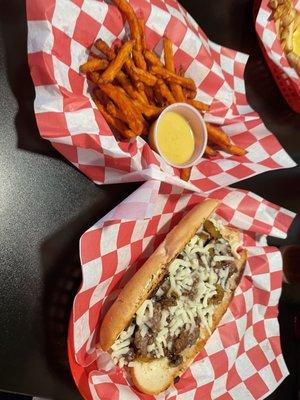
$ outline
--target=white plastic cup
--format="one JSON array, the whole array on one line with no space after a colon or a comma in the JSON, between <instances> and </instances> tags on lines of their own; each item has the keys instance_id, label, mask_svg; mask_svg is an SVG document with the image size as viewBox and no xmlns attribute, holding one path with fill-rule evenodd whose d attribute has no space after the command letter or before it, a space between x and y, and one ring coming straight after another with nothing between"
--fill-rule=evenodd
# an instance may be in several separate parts
<instances>
[{"instance_id":1,"label":"white plastic cup","mask_svg":"<svg viewBox=\"0 0 300 400\"><path fill-rule=\"evenodd\" d=\"M153 149L163 158L165 162L174 167L179 168L187 168L197 164L201 159L206 147L207 143L207 131L205 123L203 118L201 114L197 109L190 105L185 103L175 103L170 105L164 109L156 121L152 125L150 129L149 138L149 146ZM164 156L159 147L157 138L158 132L158 128L161 118L165 113L170 111L175 112L185 118L189 124L191 128L194 135L195 147L194 152L190 160L183 164L176 164L171 162L166 158Z\"/></svg>"}]
</instances>

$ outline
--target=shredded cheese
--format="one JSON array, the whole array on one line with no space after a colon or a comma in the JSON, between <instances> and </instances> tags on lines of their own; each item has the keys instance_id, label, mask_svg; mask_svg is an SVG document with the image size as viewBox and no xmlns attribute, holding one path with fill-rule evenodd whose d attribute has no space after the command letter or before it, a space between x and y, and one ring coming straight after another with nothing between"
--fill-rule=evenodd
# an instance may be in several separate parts
<instances>
[{"instance_id":1,"label":"shredded cheese","mask_svg":"<svg viewBox=\"0 0 300 400\"><path fill-rule=\"evenodd\" d=\"M197 233L184 248L180 255L171 262L168 268L167 284L159 287L154 297L145 300L136 313L135 317L129 327L121 333L111 348L111 353L114 363L121 365L134 365L132 361L127 362L126 357L132 347L135 333L137 328L142 339L147 339L147 335L152 334L152 341L146 348L149 357L165 357L165 349L172 351L172 340L180 335L184 331L191 332L199 326L199 320L202 327L210 333L213 325L213 316L216 305L211 301L218 293L216 286L221 286L224 291L228 291L228 281L230 274L230 264L240 257L237 250L241 243L235 243L233 247L224 238L214 239L205 230L201 229ZM159 315L158 328L154 336L152 332L156 303L166 298L173 299L167 308L162 308ZM213 218L210 220L221 234L224 230L222 222Z\"/></svg>"}]
</instances>

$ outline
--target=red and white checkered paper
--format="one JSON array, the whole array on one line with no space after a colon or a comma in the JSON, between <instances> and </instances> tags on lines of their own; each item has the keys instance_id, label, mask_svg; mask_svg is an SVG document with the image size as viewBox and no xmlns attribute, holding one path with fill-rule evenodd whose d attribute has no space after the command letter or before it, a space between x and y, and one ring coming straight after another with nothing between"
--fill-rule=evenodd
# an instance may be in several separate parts
<instances>
[{"instance_id":1,"label":"red and white checkered paper","mask_svg":"<svg viewBox=\"0 0 300 400\"><path fill-rule=\"evenodd\" d=\"M117 8L110 2L94 0L27 0L28 33L28 58L36 92L35 113L41 135L52 142L53 146L81 171L98 184L116 183L154 179L178 185L189 190L207 192L269 170L290 167L295 165L271 132L267 130L258 115L247 103L243 76L247 55L220 46L210 41L192 18L176 0L129 0L137 13L145 18L147 43L160 56L162 52L162 36L167 35L174 43L175 65L183 67L187 75L194 79L198 88L197 98L211 105L211 112L205 116L207 121L220 124L236 144L249 150L245 157L237 157L222 153L212 160L204 159L193 168L189 184L179 179L179 170L168 165L155 153L141 137L128 141L116 139L91 98L86 77L79 73L79 66L87 60L92 45L97 38L101 38L112 44L128 35L127 25Z\"/></svg>"},{"instance_id":2,"label":"red and white checkered paper","mask_svg":"<svg viewBox=\"0 0 300 400\"><path fill-rule=\"evenodd\" d=\"M281 44L280 40L277 35L274 21L271 19L271 15L272 11L268 5L269 0L262 0L260 8L257 16L256 23L256 31L260 38L269 58L280 68L285 72L286 76L290 78L294 85L295 91L300 95L300 78L296 72L294 68L290 67L289 63L283 50ZM300 11L300 0L294 0L294 3L297 10Z\"/></svg>"},{"instance_id":3,"label":"red and white checkered paper","mask_svg":"<svg viewBox=\"0 0 300 400\"><path fill-rule=\"evenodd\" d=\"M273 204L250 192L226 188L219 188L211 193L208 197L220 199L221 203L217 213L225 222L240 229L243 233L243 246L248 250L248 259L244 274L227 311L218 327L192 365L176 384L156 398L172 400L189 399L198 400L261 399L273 391L288 374L281 351L277 317L282 278L282 262L279 250L266 244L266 235L284 238L294 217L293 213ZM108 354L95 348L98 338L99 324L108 307L126 281L154 250L187 210L204 199L207 195L192 194L177 187L155 181L145 183L135 192L86 232L81 238L80 249L83 279L81 288L75 299L70 324L69 351L72 370L79 389L88 400L133 399L155 399L140 393L127 381L120 368L114 367Z\"/></svg>"}]
</instances>

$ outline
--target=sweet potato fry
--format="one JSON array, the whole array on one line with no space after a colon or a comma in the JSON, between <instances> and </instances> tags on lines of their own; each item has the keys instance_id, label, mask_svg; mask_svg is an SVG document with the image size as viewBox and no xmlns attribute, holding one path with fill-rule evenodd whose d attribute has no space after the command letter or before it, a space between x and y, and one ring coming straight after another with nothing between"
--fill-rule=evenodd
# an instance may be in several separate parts
<instances>
[{"instance_id":1,"label":"sweet potato fry","mask_svg":"<svg viewBox=\"0 0 300 400\"><path fill-rule=\"evenodd\" d=\"M168 104L172 104L176 102L176 100L168 87L164 82L163 80L159 79L157 83L161 94L163 98L167 101Z\"/></svg>"},{"instance_id":2,"label":"sweet potato fry","mask_svg":"<svg viewBox=\"0 0 300 400\"><path fill-rule=\"evenodd\" d=\"M146 105L150 104L149 103L146 95L143 89L138 89L134 94L133 99L136 99L140 102Z\"/></svg>"},{"instance_id":3,"label":"sweet potato fry","mask_svg":"<svg viewBox=\"0 0 300 400\"><path fill-rule=\"evenodd\" d=\"M144 18L139 18L138 16L138 22L139 30L140 34L141 42L142 49L146 49L147 45L146 44L145 27L145 22Z\"/></svg>"},{"instance_id":4,"label":"sweet potato fry","mask_svg":"<svg viewBox=\"0 0 300 400\"><path fill-rule=\"evenodd\" d=\"M157 65L163 67L163 65L158 56L152 51L148 49L145 49L143 53L146 60L150 65Z\"/></svg>"},{"instance_id":5,"label":"sweet potato fry","mask_svg":"<svg viewBox=\"0 0 300 400\"><path fill-rule=\"evenodd\" d=\"M162 108L157 107L153 105L146 105L142 103L141 103L137 100L133 100L133 103L140 111L145 117L150 118L156 117L162 112Z\"/></svg>"},{"instance_id":6,"label":"sweet potato fry","mask_svg":"<svg viewBox=\"0 0 300 400\"><path fill-rule=\"evenodd\" d=\"M192 90L188 90L184 88L183 89L184 94L187 99L194 99L196 97L197 93L197 91L196 90L190 91Z\"/></svg>"},{"instance_id":7,"label":"sweet potato fry","mask_svg":"<svg viewBox=\"0 0 300 400\"><path fill-rule=\"evenodd\" d=\"M97 84L100 78L100 73L95 71L93 72L88 72L87 74L87 78L94 83Z\"/></svg>"},{"instance_id":8,"label":"sweet potato fry","mask_svg":"<svg viewBox=\"0 0 300 400\"><path fill-rule=\"evenodd\" d=\"M141 115L137 114L136 109L132 105L130 100L121 88L119 88L110 83L100 84L99 86L102 91L116 104L119 109L121 109L128 123L129 128L134 131L136 135L140 134L143 130L143 124L142 120Z\"/></svg>"},{"instance_id":9,"label":"sweet potato fry","mask_svg":"<svg viewBox=\"0 0 300 400\"><path fill-rule=\"evenodd\" d=\"M132 7L128 1L126 0L113 0L116 5L119 9L125 16L128 22L132 39L136 41L135 42L134 48L141 53L142 49L140 31L138 22L137 17Z\"/></svg>"},{"instance_id":10,"label":"sweet potato fry","mask_svg":"<svg viewBox=\"0 0 300 400\"><path fill-rule=\"evenodd\" d=\"M174 97L177 102L185 102L186 99L182 90L182 88L179 84L171 83L170 85L171 91Z\"/></svg>"},{"instance_id":11,"label":"sweet potato fry","mask_svg":"<svg viewBox=\"0 0 300 400\"><path fill-rule=\"evenodd\" d=\"M175 72L174 61L173 56L172 43L168 38L164 37L163 40L164 56L165 68L170 71L173 72Z\"/></svg>"},{"instance_id":12,"label":"sweet potato fry","mask_svg":"<svg viewBox=\"0 0 300 400\"><path fill-rule=\"evenodd\" d=\"M102 104L106 106L110 101L110 98L103 92L98 88L94 88L93 93L93 95L97 97L97 98Z\"/></svg>"},{"instance_id":13,"label":"sweet potato fry","mask_svg":"<svg viewBox=\"0 0 300 400\"><path fill-rule=\"evenodd\" d=\"M185 181L189 181L191 173L191 169L193 168L189 167L188 168L184 168L180 169L180 178Z\"/></svg>"},{"instance_id":14,"label":"sweet potato fry","mask_svg":"<svg viewBox=\"0 0 300 400\"><path fill-rule=\"evenodd\" d=\"M138 67L145 71L147 70L147 65L144 58L142 53L136 50L133 50L132 55L135 63L137 67Z\"/></svg>"},{"instance_id":15,"label":"sweet potato fry","mask_svg":"<svg viewBox=\"0 0 300 400\"><path fill-rule=\"evenodd\" d=\"M191 105L201 112L203 112L208 111L210 107L206 104L201 102L201 101L193 99L187 99L187 103Z\"/></svg>"},{"instance_id":16,"label":"sweet potato fry","mask_svg":"<svg viewBox=\"0 0 300 400\"><path fill-rule=\"evenodd\" d=\"M148 100L144 89L145 89L144 85L143 83L139 81L135 81L134 83L137 90L140 95L144 100L144 103L147 104L148 104Z\"/></svg>"},{"instance_id":17,"label":"sweet potato fry","mask_svg":"<svg viewBox=\"0 0 300 400\"><path fill-rule=\"evenodd\" d=\"M120 71L116 76L116 80L121 87L132 97L133 97L134 88L133 87L129 79L126 74L122 71Z\"/></svg>"},{"instance_id":18,"label":"sweet potato fry","mask_svg":"<svg viewBox=\"0 0 300 400\"><path fill-rule=\"evenodd\" d=\"M115 58L112 60L107 68L103 73L101 77L101 81L104 83L108 83L113 81L118 73L119 72L120 72L126 60L129 56L132 50L134 42L132 41L128 41L123 44Z\"/></svg>"},{"instance_id":19,"label":"sweet potato fry","mask_svg":"<svg viewBox=\"0 0 300 400\"><path fill-rule=\"evenodd\" d=\"M243 156L248 153L247 152L246 150L238 146L234 145L230 144L232 145L227 146L225 150L227 152L233 155L242 156Z\"/></svg>"},{"instance_id":20,"label":"sweet potato fry","mask_svg":"<svg viewBox=\"0 0 300 400\"><path fill-rule=\"evenodd\" d=\"M208 123L206 123L208 138L210 142L219 146L222 148L226 148L226 147L230 146L230 140L228 136L220 129Z\"/></svg>"},{"instance_id":21,"label":"sweet potato fry","mask_svg":"<svg viewBox=\"0 0 300 400\"><path fill-rule=\"evenodd\" d=\"M116 55L114 50L108 46L108 44L104 41L102 39L98 39L95 43L95 47L105 55L109 61L112 61L115 57Z\"/></svg>"},{"instance_id":22,"label":"sweet potato fry","mask_svg":"<svg viewBox=\"0 0 300 400\"><path fill-rule=\"evenodd\" d=\"M184 76L185 72L185 71L182 65L180 65L178 69L178 75L183 76Z\"/></svg>"},{"instance_id":23,"label":"sweet potato fry","mask_svg":"<svg viewBox=\"0 0 300 400\"><path fill-rule=\"evenodd\" d=\"M109 101L106 106L108 113L114 117L126 123L127 123L127 121L122 111L118 109L112 101Z\"/></svg>"},{"instance_id":24,"label":"sweet potato fry","mask_svg":"<svg viewBox=\"0 0 300 400\"><path fill-rule=\"evenodd\" d=\"M143 103L147 104L147 102L144 97L144 96L139 93L132 85L129 79L123 71L121 71L117 74L116 79L116 80L119 84L132 99L136 99Z\"/></svg>"},{"instance_id":25,"label":"sweet potato fry","mask_svg":"<svg viewBox=\"0 0 300 400\"><path fill-rule=\"evenodd\" d=\"M157 65L153 65L150 69L151 73L162 78L168 82L175 83L177 83L184 87L188 88L190 90L196 90L196 87L194 81L190 78L180 76L173 72L169 71L165 68L161 67Z\"/></svg>"},{"instance_id":26,"label":"sweet potato fry","mask_svg":"<svg viewBox=\"0 0 300 400\"><path fill-rule=\"evenodd\" d=\"M108 65L108 61L103 59L97 58L92 58L85 63L80 66L80 71L83 73L91 72L100 70L104 70L106 69Z\"/></svg>"},{"instance_id":27,"label":"sweet potato fry","mask_svg":"<svg viewBox=\"0 0 300 400\"><path fill-rule=\"evenodd\" d=\"M208 144L205 149L205 150L204 154L209 157L212 157L216 155L217 153L217 151L210 146Z\"/></svg>"},{"instance_id":28,"label":"sweet potato fry","mask_svg":"<svg viewBox=\"0 0 300 400\"><path fill-rule=\"evenodd\" d=\"M106 110L104 106L97 97L93 97L94 101L97 107L106 121L108 125L117 131L123 137L128 139L136 137L136 134L126 126L126 124L110 115Z\"/></svg>"},{"instance_id":29,"label":"sweet potato fry","mask_svg":"<svg viewBox=\"0 0 300 400\"><path fill-rule=\"evenodd\" d=\"M175 72L174 60L173 55L172 47L172 43L168 38L164 38L163 40L164 52L164 56L165 66L167 70L171 72ZM185 98L182 87L179 84L175 83L171 83L170 85L171 91L176 101L180 102L184 102Z\"/></svg>"},{"instance_id":30,"label":"sweet potato fry","mask_svg":"<svg viewBox=\"0 0 300 400\"><path fill-rule=\"evenodd\" d=\"M161 93L160 87L157 83L153 88L155 100L157 105L161 107L164 107L166 104L166 102Z\"/></svg>"},{"instance_id":31,"label":"sweet potato fry","mask_svg":"<svg viewBox=\"0 0 300 400\"><path fill-rule=\"evenodd\" d=\"M155 105L155 99L154 94L153 87L152 87L145 85L144 90L147 97L148 103L151 104Z\"/></svg>"},{"instance_id":32,"label":"sweet potato fry","mask_svg":"<svg viewBox=\"0 0 300 400\"><path fill-rule=\"evenodd\" d=\"M134 62L133 62L132 58L127 58L127 59L124 64L124 70L129 77L130 77L133 82L135 81L134 76L134 74L132 70L132 66L134 66Z\"/></svg>"},{"instance_id":33,"label":"sweet potato fry","mask_svg":"<svg viewBox=\"0 0 300 400\"><path fill-rule=\"evenodd\" d=\"M153 86L155 85L157 81L157 77L153 75L149 72L145 71L140 68L137 67L133 65L132 64L131 69L135 80L144 83L149 86Z\"/></svg>"}]
</instances>

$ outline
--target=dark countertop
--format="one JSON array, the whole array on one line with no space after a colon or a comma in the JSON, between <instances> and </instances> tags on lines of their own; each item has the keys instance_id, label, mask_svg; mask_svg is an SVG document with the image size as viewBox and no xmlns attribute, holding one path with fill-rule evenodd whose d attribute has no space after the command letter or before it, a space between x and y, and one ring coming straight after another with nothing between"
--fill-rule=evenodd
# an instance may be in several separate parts
<instances>
[{"instance_id":1,"label":"dark countertop","mask_svg":"<svg viewBox=\"0 0 300 400\"><path fill-rule=\"evenodd\" d=\"M26 46L27 30L24 3L17 0L2 0L0 7L1 34L0 39L0 133L0 174L1 178L0 205L1 222L0 227L0 390L23 393L61 400L81 398L74 385L68 369L66 350L67 325L73 297L80 283L80 272L78 254L78 239L84 231L140 185L138 184L114 185L97 187L57 154L48 143L40 138L36 125L33 112L34 91L27 65ZM269 129L273 131L296 162L300 161L300 115L293 114L281 97L263 61L254 33L252 21L252 2L247 0L189 1L181 1L191 13L211 39L221 44L249 53L250 57L246 70L247 95L251 104L260 113ZM266 198L296 212L300 212L300 167L266 173L239 183L236 187L249 189ZM296 388L296 360L290 344L294 339L291 329L293 318L288 301L281 301L280 319L284 328L282 332L283 349L291 374L271 398L293 399ZM298 216L286 241L271 240L271 244L299 243L300 221Z\"/></svg>"}]
</instances>

